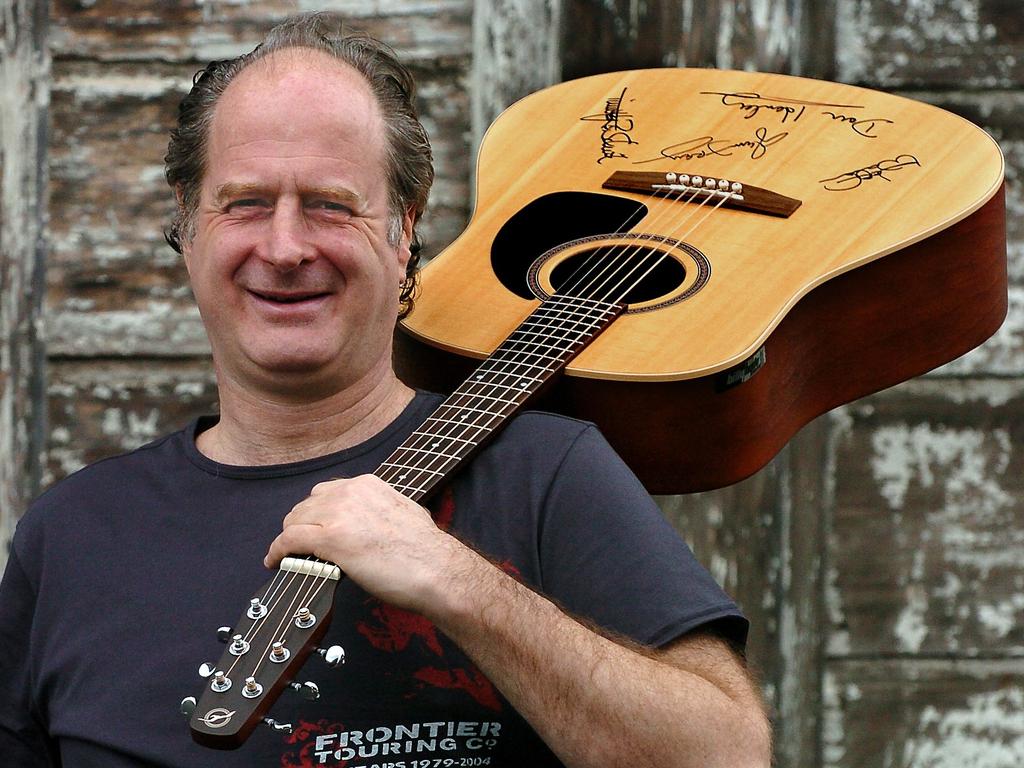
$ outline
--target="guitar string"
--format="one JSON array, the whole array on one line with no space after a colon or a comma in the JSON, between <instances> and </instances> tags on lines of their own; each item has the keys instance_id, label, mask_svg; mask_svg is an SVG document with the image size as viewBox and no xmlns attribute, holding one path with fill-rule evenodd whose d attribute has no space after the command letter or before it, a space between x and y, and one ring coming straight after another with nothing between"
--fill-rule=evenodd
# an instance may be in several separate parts
<instances>
[{"instance_id":1,"label":"guitar string","mask_svg":"<svg viewBox=\"0 0 1024 768\"><path fill-rule=\"evenodd\" d=\"M677 210L674 205L680 202L687 203L686 210L690 210L690 214L683 221L693 217L695 211L687 205L694 201L701 189L688 189L684 188L674 195L668 194L654 197L663 204L657 206L660 210L648 224L648 228L661 227L661 219L670 218L672 213ZM610 255L616 247L624 247L620 245L609 245L595 250L590 266L586 274L579 278L574 285L565 288L579 273L588 260L584 258L584 264L565 280L555 292L575 293L592 270L601 265L605 255ZM616 230L608 234L609 237L627 233L634 224L646 218L645 210L649 211L646 206L641 206ZM604 270L608 269L613 264L606 264ZM633 218L638 217L634 223Z\"/></svg>"},{"instance_id":2,"label":"guitar string","mask_svg":"<svg viewBox=\"0 0 1024 768\"><path fill-rule=\"evenodd\" d=\"M337 567L319 559L315 563L319 566L320 574L305 574L302 579L289 608L298 604L308 608L330 580L328 576L323 576L323 572L329 569L325 566ZM256 675L265 659L269 658L274 642L284 642L288 632L294 626L299 629L292 620L297 618L298 610L292 612L291 616L284 614L276 630L270 637L268 643L253 669L252 676ZM322 620L322 617L314 617L314 622ZM304 596L300 600L300 594L304 592Z\"/></svg>"},{"instance_id":3,"label":"guitar string","mask_svg":"<svg viewBox=\"0 0 1024 768\"><path fill-rule=\"evenodd\" d=\"M660 257L657 257L652 265L616 299L616 303L620 302L650 274L670 255L666 252L662 252ZM704 212L703 216L687 231L677 238L683 242L688 237L715 212L727 202L728 197L724 196L714 206ZM612 287L612 291L619 287L636 271L641 268L642 262L621 278L617 285Z\"/></svg>"},{"instance_id":4,"label":"guitar string","mask_svg":"<svg viewBox=\"0 0 1024 768\"><path fill-rule=\"evenodd\" d=\"M280 604L282 598L274 598L268 608L267 613L262 617L255 619L243 639L250 643L258 633L261 625L272 616ZM273 581L277 581L277 576L283 575L279 588L284 587L280 591L286 593L298 574L294 572L288 572L279 570ZM229 677L237 665L246 654L240 654L235 657L231 664L225 672L225 676Z\"/></svg>"},{"instance_id":5,"label":"guitar string","mask_svg":"<svg viewBox=\"0 0 1024 768\"><path fill-rule=\"evenodd\" d=\"M603 258L602 247L605 254L611 254L616 245L606 245L598 248L591 254L583 259L581 265L564 280L563 285L567 285L576 278L577 282L567 290L572 293L595 267L600 266ZM618 228L607 234L608 237L628 233L634 224L637 224L646 217L645 211L649 212L648 206L641 205L633 213L628 216ZM665 195L671 205L685 198L687 191L683 190L674 198ZM692 196L683 202L690 203L697 194L699 190L694 190ZM586 268L588 273L578 277L579 273Z\"/></svg>"},{"instance_id":6,"label":"guitar string","mask_svg":"<svg viewBox=\"0 0 1024 768\"><path fill-rule=\"evenodd\" d=\"M675 228L662 237L655 247L648 248L644 257L653 256L655 260L651 267L645 271L641 279L637 281L614 302L620 302L651 272L669 256L666 251L659 251L657 245L664 246L669 240L684 241L707 219L711 212L721 207L730 198L728 193L721 194L719 202L703 215L693 227L681 236L677 234L688 222L704 209L708 202L716 196L715 191L697 187L685 202L690 204L699 194L704 194L699 204L688 209L692 212L675 224ZM674 210L674 204L680 200L685 193L673 198L667 196L669 204L662 207L662 219L669 218ZM628 267L628 261L632 256L644 251L644 245L637 243L626 259L624 266ZM661 229L661 222L657 215L647 226L656 230ZM622 278L617 285L621 284L629 275L642 268L642 260ZM604 296L602 300L610 300L611 291ZM569 288L570 292L579 290L579 285ZM598 287L608 281L606 278ZM594 283L587 287L588 291ZM629 249L623 245L624 250Z\"/></svg>"},{"instance_id":7,"label":"guitar string","mask_svg":"<svg viewBox=\"0 0 1024 768\"><path fill-rule=\"evenodd\" d=\"M472 439L465 441L472 443L480 437L479 433L489 429L490 423L501 415L500 413L494 413L484 408L484 412L488 414L490 418L487 424L481 425L476 423L466 424L462 422L457 423L453 422L449 422L449 434L425 434L419 437L414 443L424 440L434 440L439 437L450 440L455 439L451 433L451 426L454 425L456 429L460 429L463 436L472 431L476 433ZM309 596L312 590L309 588L305 588L307 604L318 595L320 591L328 579L318 575L304 574L300 587L308 581L312 581L312 585L317 587L316 588L311 599ZM634 288L642 282L644 278L654 270L664 259L669 257L667 253L662 252L660 258L656 258L655 262L628 288L624 291L620 297L615 303L621 302L629 293ZM429 466L425 468L409 468L403 467L393 469L391 478L386 477L386 472L381 474L381 479L392 484L395 479L401 476L397 473L411 469L418 474L422 475L424 470L432 473L437 472ZM592 265L587 272L592 272L594 268L600 264L602 255L611 256L614 252L614 246L609 246L604 249L604 254L601 254L601 249L595 249L595 253L590 259ZM698 221L698 223L679 239L684 239L690 235L715 210L716 210L728 200L727 196L723 195L720 201ZM683 198L687 193L684 191L673 198L669 196L662 196L662 199L667 201L668 205L661 206L666 215L672 211L673 204ZM536 351L537 348L543 348L543 342L532 342L527 346L533 346L535 351L522 350L515 355L521 358L523 357L538 356L545 357ZM707 195L695 209L691 209L691 214L678 223L676 227L677 230L693 217L696 213L706 205L707 201L711 199L712 195ZM526 365L530 367L539 367L544 373L549 373L551 369L547 366L537 366L531 363L525 363L521 360L517 360L513 359L500 361L506 363L511 362L517 366ZM459 399L469 398L471 402L477 401L482 398L488 396L481 392L462 392ZM457 455L451 456L446 454L442 454L430 460L433 465L437 460L443 459L442 466L450 461L457 461L463 458ZM502 385L492 381L481 385L473 384L470 386L483 386L490 389L492 398L498 387L505 389L511 389L506 385ZM644 263L642 259L639 264L635 266L631 270L621 277L612 290L616 287L621 286L629 276L641 268ZM624 221L615 234L621 233L629 223L632 218L642 212L644 208L640 208ZM577 331L576 338L571 341L571 345L579 342L581 338L594 330L584 328L582 332ZM507 401L497 396L496 399L503 404L500 410L504 410L506 407L515 405L517 398ZM511 376L521 380L523 376L521 373L510 371L502 371L500 375L504 376L506 379ZM568 321L580 324L579 320L572 317L571 310L558 310L555 314L568 314ZM629 256L626 256L624 262L627 267L629 258L642 250L642 246L638 245ZM698 189L694 189L686 202L689 203L702 191ZM397 453L402 450L416 450L416 445L400 446L395 453ZM584 275L581 279L577 280L577 285L569 289L572 291L576 290L583 282L588 275ZM649 248L649 255L653 255L657 256L659 252L656 247ZM565 282L569 282L579 272L583 265L580 266ZM598 288L608 282L611 277L606 277L602 282L595 284ZM421 491L413 485L412 487L407 487L415 494ZM671 236L667 235L661 239L660 244L664 244ZM656 215L656 219L651 221L648 226L655 226L659 217ZM279 625L278 630L282 628L288 617L286 616ZM253 674L258 670L259 666L262 662L262 658L255 667ZM268 651L272 648L274 640L272 639L266 650ZM467 407L464 403L456 407L463 409ZM591 279L591 287L594 287L596 279ZM281 640L284 640L286 633L281 634ZM560 321L564 322L567 318L563 317ZM295 598L293 598L292 605L295 606ZM602 273L607 271L608 267L606 266ZM620 251L627 250L620 246ZM565 342L567 339L563 338L559 340ZM609 292L606 297L610 296L612 292ZM256 627L256 622L254 622L253 629ZM295 597L300 596L297 591ZM454 406L448 405L448 409ZM326 564L320 561L321 565ZM569 329L570 334L573 331ZM320 582L319 586L315 585ZM272 612L268 611L268 615Z\"/></svg>"}]
</instances>

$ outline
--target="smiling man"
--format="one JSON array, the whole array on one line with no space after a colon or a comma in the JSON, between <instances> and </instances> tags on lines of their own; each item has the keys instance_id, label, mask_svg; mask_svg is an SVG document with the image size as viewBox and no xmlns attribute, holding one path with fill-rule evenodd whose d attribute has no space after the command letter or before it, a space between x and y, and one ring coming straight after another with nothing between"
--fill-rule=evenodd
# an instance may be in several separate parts
<instances>
[{"instance_id":1,"label":"smiling man","mask_svg":"<svg viewBox=\"0 0 1024 768\"><path fill-rule=\"evenodd\" d=\"M740 655L747 624L591 425L532 412L517 418L426 510L370 473L429 416L441 399L406 388L391 368L391 333L411 294L417 224L432 180L429 145L412 107L412 78L384 46L366 37L335 35L325 19L312 15L279 26L253 54L209 65L182 104L167 155L167 175L180 205L168 239L182 253L210 339L220 395L220 413L124 456L98 463L61 482L38 500L19 525L0 599L0 754L17 766L426 766L768 766L769 733L758 695ZM296 724L292 736L261 729L235 752L212 752L192 743L174 704L203 685L194 673L196 662L218 651L204 631L233 620L271 569L287 554L310 554L339 564L347 576L337 587L334 620L325 641L346 647L350 664L341 672L308 669L321 685L318 702L282 697L272 711L276 719Z\"/></svg>"}]
</instances>

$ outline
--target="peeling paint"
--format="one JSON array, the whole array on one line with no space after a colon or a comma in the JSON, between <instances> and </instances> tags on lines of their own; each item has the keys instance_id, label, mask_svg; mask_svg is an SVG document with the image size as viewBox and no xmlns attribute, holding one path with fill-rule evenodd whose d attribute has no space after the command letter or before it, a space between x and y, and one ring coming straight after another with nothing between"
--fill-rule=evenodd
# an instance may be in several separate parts
<instances>
[{"instance_id":1,"label":"peeling paint","mask_svg":"<svg viewBox=\"0 0 1024 768\"><path fill-rule=\"evenodd\" d=\"M898 650L905 653L917 653L928 634L929 630L925 616L928 606L928 599L925 587L918 584L910 586L905 592L906 598L905 606L898 616L893 630L896 640Z\"/></svg>"},{"instance_id":2,"label":"peeling paint","mask_svg":"<svg viewBox=\"0 0 1024 768\"><path fill-rule=\"evenodd\" d=\"M911 484L927 489L935 485L937 476L943 477L945 502L959 510L970 509L992 514L1013 505L1013 497L1000 487L997 478L1006 469L1012 444L1009 432L1002 428L988 432L978 429L955 429L927 424L913 425L898 424L882 426L872 434L872 471L880 492L892 510L902 510Z\"/></svg>"},{"instance_id":3,"label":"peeling paint","mask_svg":"<svg viewBox=\"0 0 1024 768\"><path fill-rule=\"evenodd\" d=\"M925 707L920 716L917 731L905 743L900 765L909 768L974 768L1005 766L1009 768L1024 765L1024 691L1017 686L1003 690L969 696L963 708L941 710L933 706Z\"/></svg>"}]
</instances>

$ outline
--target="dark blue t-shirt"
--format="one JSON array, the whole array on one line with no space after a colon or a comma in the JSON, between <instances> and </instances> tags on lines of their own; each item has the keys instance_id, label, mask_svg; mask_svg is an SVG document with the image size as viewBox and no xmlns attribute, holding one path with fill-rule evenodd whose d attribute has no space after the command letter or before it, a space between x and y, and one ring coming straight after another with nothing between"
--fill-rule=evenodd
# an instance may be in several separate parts
<instances>
[{"instance_id":1,"label":"dark blue t-shirt","mask_svg":"<svg viewBox=\"0 0 1024 768\"><path fill-rule=\"evenodd\" d=\"M337 588L333 621L323 645L338 644L346 649L347 664L331 670L312 657L299 677L317 682L322 697L311 702L284 692L269 714L296 727L290 736L259 728L240 749L224 753L194 745L177 703L205 686L196 671L201 661L215 662L224 649L215 637L216 627L232 624L269 575L261 561L285 514L320 481L372 472L441 400L421 393L392 425L363 444L325 457L278 466L236 467L215 463L194 447L202 422L125 455L99 462L69 477L44 494L20 522L0 592L0 752L7 766L62 764L71 768L134 766L347 766L351 768L421 768L425 766L560 766L526 722L453 643L424 618L380 602L344 579ZM559 416L527 412L513 421L430 505L436 521L512 575L558 602L567 612L650 646L660 646L698 626L711 626L742 646L747 623L660 514L655 504L591 425Z\"/></svg>"}]
</instances>

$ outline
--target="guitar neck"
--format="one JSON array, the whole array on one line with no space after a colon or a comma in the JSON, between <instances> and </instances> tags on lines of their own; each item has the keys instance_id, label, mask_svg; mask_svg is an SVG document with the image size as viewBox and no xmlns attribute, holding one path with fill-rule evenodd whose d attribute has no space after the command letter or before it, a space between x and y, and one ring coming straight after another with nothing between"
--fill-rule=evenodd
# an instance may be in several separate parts
<instances>
[{"instance_id":1,"label":"guitar neck","mask_svg":"<svg viewBox=\"0 0 1024 768\"><path fill-rule=\"evenodd\" d=\"M624 305L571 296L556 295L542 302L516 329L373 473L415 501L421 501L501 429L510 417L517 412L623 311Z\"/></svg>"}]
</instances>

